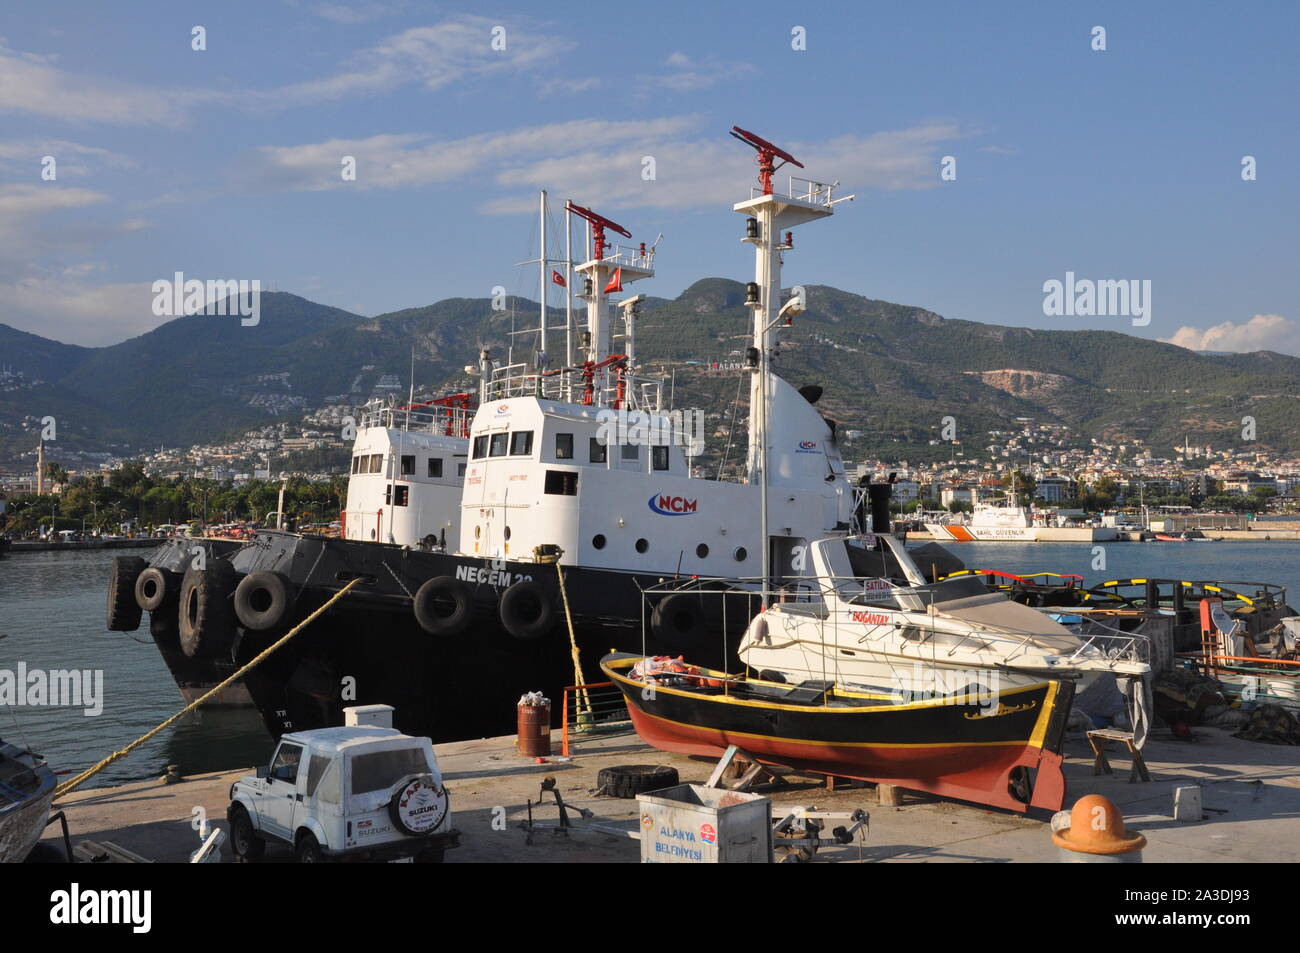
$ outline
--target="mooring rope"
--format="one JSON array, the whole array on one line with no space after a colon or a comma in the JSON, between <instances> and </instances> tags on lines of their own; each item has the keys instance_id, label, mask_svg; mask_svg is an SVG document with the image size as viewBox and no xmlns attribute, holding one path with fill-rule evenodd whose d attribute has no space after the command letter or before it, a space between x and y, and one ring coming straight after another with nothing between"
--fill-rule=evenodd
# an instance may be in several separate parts
<instances>
[{"instance_id":1,"label":"mooring rope","mask_svg":"<svg viewBox=\"0 0 1300 953\"><path fill-rule=\"evenodd\" d=\"M585 711L590 714L592 710L590 699L585 684L581 669L579 653L568 600L566 587L561 565L557 558L555 564L557 572L568 631L575 676L575 685L579 690L578 694Z\"/></svg>"},{"instance_id":2,"label":"mooring rope","mask_svg":"<svg viewBox=\"0 0 1300 953\"><path fill-rule=\"evenodd\" d=\"M130 743L120 750L114 752L86 770L58 786L54 795L56 799L74 789L115 761L123 757L196 708L250 671L295 636L347 593L360 579L354 578L328 600L282 637L217 685L145 734Z\"/></svg>"}]
</instances>

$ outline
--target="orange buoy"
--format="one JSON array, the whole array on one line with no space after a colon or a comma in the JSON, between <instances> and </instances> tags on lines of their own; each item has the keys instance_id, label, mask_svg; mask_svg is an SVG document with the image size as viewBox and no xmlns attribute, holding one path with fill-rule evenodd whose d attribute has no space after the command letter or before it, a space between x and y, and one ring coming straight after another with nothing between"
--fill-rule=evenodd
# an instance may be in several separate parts
<instances>
[{"instance_id":1,"label":"orange buoy","mask_svg":"<svg viewBox=\"0 0 1300 953\"><path fill-rule=\"evenodd\" d=\"M1110 800L1101 795L1091 794L1079 799L1072 808L1069 827L1053 832L1052 839L1061 851L1061 860L1065 862L1110 863L1141 863L1141 850L1146 844L1145 835L1127 830L1122 814Z\"/></svg>"}]
</instances>

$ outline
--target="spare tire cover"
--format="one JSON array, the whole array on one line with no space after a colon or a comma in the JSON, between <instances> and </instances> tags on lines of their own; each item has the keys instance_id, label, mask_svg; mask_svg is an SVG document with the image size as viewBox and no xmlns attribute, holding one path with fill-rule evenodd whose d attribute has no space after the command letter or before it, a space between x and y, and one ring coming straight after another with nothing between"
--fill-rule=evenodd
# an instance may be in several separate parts
<instances>
[{"instance_id":1,"label":"spare tire cover","mask_svg":"<svg viewBox=\"0 0 1300 953\"><path fill-rule=\"evenodd\" d=\"M449 809L449 799L446 789L429 774L411 776L400 784L389 805L390 816L396 828L409 835L416 836L430 834L444 821Z\"/></svg>"}]
</instances>

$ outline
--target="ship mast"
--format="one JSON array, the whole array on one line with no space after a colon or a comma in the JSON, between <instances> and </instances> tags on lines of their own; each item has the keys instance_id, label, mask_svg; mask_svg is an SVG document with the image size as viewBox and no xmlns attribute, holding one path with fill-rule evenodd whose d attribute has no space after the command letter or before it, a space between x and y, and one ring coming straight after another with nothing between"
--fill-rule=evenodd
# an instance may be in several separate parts
<instances>
[{"instance_id":1,"label":"ship mast","mask_svg":"<svg viewBox=\"0 0 1300 953\"><path fill-rule=\"evenodd\" d=\"M579 347L584 351L581 362L590 383L582 403L600 402L595 395L605 392L605 384L612 372L611 359L621 360L623 356L611 354L611 334L609 314L610 294L621 291L624 284L654 276L653 250L647 250L643 242L637 249L614 245L606 240L606 230L631 239L631 233L615 222L589 209L569 201L566 205L566 211L587 221L591 237L591 258L574 269L585 278L581 297L587 304L587 332Z\"/></svg>"},{"instance_id":2,"label":"ship mast","mask_svg":"<svg viewBox=\"0 0 1300 953\"><path fill-rule=\"evenodd\" d=\"M793 316L803 310L803 300L796 296L780 306L782 252L793 248L792 232L784 230L831 216L835 202L851 200L854 196L832 199L833 185L791 177L788 194L774 193L773 174L787 163L803 169L803 165L782 148L736 125L730 135L754 149L759 170L759 188L752 191L750 200L735 204L732 209L747 216L745 242L755 245L755 281L747 285L746 302L753 312L752 340L747 360L751 374L748 482L760 485L760 510L762 605L766 609L771 575L771 538L769 534L768 486L769 482L769 416L772 393L771 352L777 338L777 327L783 318L788 327ZM796 195L796 182L804 190Z\"/></svg>"}]
</instances>

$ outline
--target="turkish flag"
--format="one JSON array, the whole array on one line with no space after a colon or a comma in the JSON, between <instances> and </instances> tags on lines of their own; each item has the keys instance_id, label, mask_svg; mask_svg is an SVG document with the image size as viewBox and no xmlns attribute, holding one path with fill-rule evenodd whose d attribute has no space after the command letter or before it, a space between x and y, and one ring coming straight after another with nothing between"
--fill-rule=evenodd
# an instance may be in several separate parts
<instances>
[{"instance_id":1,"label":"turkish flag","mask_svg":"<svg viewBox=\"0 0 1300 953\"><path fill-rule=\"evenodd\" d=\"M552 274L552 282L560 286L567 286L565 279L558 271L553 269Z\"/></svg>"},{"instance_id":2,"label":"turkish flag","mask_svg":"<svg viewBox=\"0 0 1300 953\"><path fill-rule=\"evenodd\" d=\"M621 280L621 267L616 269L612 277L604 290L606 294L620 292L624 291Z\"/></svg>"}]
</instances>

